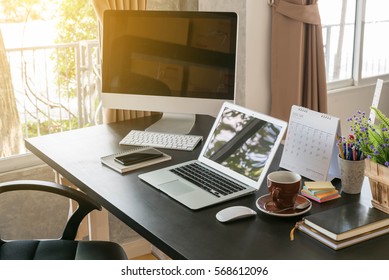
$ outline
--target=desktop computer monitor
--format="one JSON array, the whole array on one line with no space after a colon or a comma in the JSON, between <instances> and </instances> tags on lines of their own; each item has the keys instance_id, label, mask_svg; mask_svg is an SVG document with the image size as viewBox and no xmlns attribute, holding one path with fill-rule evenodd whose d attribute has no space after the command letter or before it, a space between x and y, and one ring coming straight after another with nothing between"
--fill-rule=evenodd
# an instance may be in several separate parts
<instances>
[{"instance_id":1,"label":"desktop computer monitor","mask_svg":"<svg viewBox=\"0 0 389 280\"><path fill-rule=\"evenodd\" d=\"M103 30L102 59L102 93L103 107L108 108L154 111L163 113L162 120L148 130L177 133L188 133L194 123L195 114L217 115L223 101L233 102L235 97L236 62L237 44L237 27L238 21L236 13L230 12L220 12L148 11L128 11L108 10L104 13Z\"/></svg>"}]
</instances>

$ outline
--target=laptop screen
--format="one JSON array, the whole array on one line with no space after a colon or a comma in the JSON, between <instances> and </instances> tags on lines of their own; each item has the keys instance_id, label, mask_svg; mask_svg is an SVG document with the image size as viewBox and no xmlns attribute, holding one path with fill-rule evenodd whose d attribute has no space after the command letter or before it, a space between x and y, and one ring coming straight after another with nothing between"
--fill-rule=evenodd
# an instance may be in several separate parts
<instances>
[{"instance_id":1,"label":"laptop screen","mask_svg":"<svg viewBox=\"0 0 389 280\"><path fill-rule=\"evenodd\" d=\"M277 119L254 112L248 110L234 105L229 105L225 104L215 122L214 126L202 152L202 157L215 168L222 168L224 172L228 172L230 176L239 180L239 175L250 181L254 184L262 181L265 174L278 147L286 128L286 123Z\"/></svg>"}]
</instances>

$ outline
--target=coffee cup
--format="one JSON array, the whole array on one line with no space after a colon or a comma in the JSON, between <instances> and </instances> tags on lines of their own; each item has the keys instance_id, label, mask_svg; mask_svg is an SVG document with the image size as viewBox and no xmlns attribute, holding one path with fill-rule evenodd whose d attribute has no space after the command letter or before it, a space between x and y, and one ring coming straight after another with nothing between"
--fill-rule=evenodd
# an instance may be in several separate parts
<instances>
[{"instance_id":1,"label":"coffee cup","mask_svg":"<svg viewBox=\"0 0 389 280\"><path fill-rule=\"evenodd\" d=\"M299 193L301 184L301 176L296 173L288 171L277 171L270 173L267 177L267 186L273 202L278 209L282 209L286 208L293 207L296 199Z\"/></svg>"}]
</instances>

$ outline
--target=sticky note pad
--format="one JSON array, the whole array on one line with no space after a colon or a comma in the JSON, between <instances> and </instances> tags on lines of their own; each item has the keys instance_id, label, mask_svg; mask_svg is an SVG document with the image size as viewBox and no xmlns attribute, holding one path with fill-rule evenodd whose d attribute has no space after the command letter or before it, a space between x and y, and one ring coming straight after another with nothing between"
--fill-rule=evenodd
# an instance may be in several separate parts
<instances>
[{"instance_id":1,"label":"sticky note pad","mask_svg":"<svg viewBox=\"0 0 389 280\"><path fill-rule=\"evenodd\" d=\"M313 182L313 181L311 182L305 182L305 185L307 189L312 190L328 190L335 189L335 188L330 181L319 181Z\"/></svg>"}]
</instances>

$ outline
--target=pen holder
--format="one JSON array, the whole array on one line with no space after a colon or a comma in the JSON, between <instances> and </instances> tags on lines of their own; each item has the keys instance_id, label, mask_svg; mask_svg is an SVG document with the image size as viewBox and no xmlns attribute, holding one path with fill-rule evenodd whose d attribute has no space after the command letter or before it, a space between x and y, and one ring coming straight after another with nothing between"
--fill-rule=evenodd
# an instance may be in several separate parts
<instances>
[{"instance_id":1,"label":"pen holder","mask_svg":"<svg viewBox=\"0 0 389 280\"><path fill-rule=\"evenodd\" d=\"M340 169L342 192L349 194L359 194L361 191L364 179L365 164L364 160L346 160L338 156L338 161Z\"/></svg>"}]
</instances>

